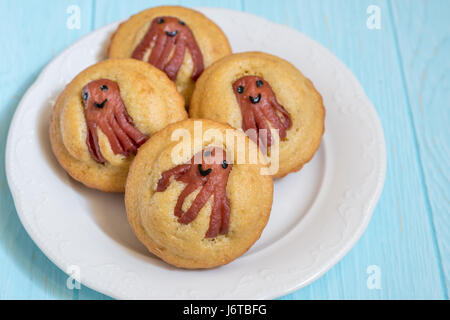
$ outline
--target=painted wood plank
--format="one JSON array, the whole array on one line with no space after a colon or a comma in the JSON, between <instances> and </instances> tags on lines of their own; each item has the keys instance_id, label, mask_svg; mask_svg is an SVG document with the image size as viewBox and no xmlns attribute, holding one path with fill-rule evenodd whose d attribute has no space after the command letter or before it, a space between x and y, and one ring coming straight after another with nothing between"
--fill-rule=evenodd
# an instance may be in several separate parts
<instances>
[{"instance_id":1,"label":"painted wood plank","mask_svg":"<svg viewBox=\"0 0 450 320\"><path fill-rule=\"evenodd\" d=\"M163 5L179 5L187 7L213 7L234 9L239 10L242 8L242 4L240 0L217 1L205 0L191 0L187 1L177 0L154 0L150 2L145 0L124 1L118 0L95 0L95 26L96 28L116 21L128 19L129 16L145 9L152 7Z\"/></svg>"},{"instance_id":2,"label":"painted wood plank","mask_svg":"<svg viewBox=\"0 0 450 320\"><path fill-rule=\"evenodd\" d=\"M126 18L130 15L149 6L148 1L125 2L121 1L98 1L95 7L91 0L47 2L31 1L25 6L21 3L12 0L1 3L2 12L11 12L7 19L2 20L0 35L10 54L5 56L1 65L0 84L2 84L2 96L0 100L7 107L1 110L2 137L1 146L4 151L7 131L13 113L22 95L36 78L40 71L56 54L93 29L106 23ZM28 236L19 221L7 186L4 170L2 170L1 177L0 221L1 241L6 250L0 251L1 270L0 283L0 298L39 299L55 298L64 299L106 299L110 298L85 287L72 292L65 287L66 275L49 261ZM71 5L77 5L81 11L81 28L71 30L66 27L67 18L71 15L66 12ZM24 32L17 38L11 38L7 31L17 28ZM240 1L230 1L220 6L240 9ZM150 5L182 4L180 1L155 1ZM208 1L192 1L192 6L209 6ZM39 36L33 39L34 30L39 30L48 37ZM17 22L27 21L27 25L24 29ZM17 265L18 261L24 264L23 270ZM11 252L17 253L18 257L10 257ZM27 57L27 52L33 52L32 58ZM26 58L27 64L18 64ZM1 158L4 169L4 153Z\"/></svg>"},{"instance_id":3,"label":"painted wood plank","mask_svg":"<svg viewBox=\"0 0 450 320\"><path fill-rule=\"evenodd\" d=\"M161 0L151 1L151 2L143 0L126 1L116 0L96 0L94 6L94 19L93 19L95 28L98 28L107 24L126 19L132 15L150 7L162 5L180 5L188 7L206 7L210 6L233 9L239 10L242 8L242 4L240 0L222 1L194 0L187 1ZM109 297L103 295L103 298L110 299ZM86 296L89 298L91 297L90 293Z\"/></svg>"},{"instance_id":4,"label":"painted wood plank","mask_svg":"<svg viewBox=\"0 0 450 320\"><path fill-rule=\"evenodd\" d=\"M36 246L24 230L17 216L6 181L4 166L4 157L6 138L11 118L21 97L29 86L36 78L42 68L56 55L79 38L91 31L91 0L69 1L70 0L46 2L35 0L30 0L25 3L12 0L0 1L0 11L8 14L3 14L0 20L0 37L2 44L2 58L0 62L0 165L1 169L0 208L0 299L72 299L75 293L65 287L66 275L53 264L47 258ZM81 24L79 29L68 29L66 23L69 16L67 9L74 4L80 7L81 13ZM91 297L102 297L97 292Z\"/></svg>"},{"instance_id":5,"label":"painted wood plank","mask_svg":"<svg viewBox=\"0 0 450 320\"><path fill-rule=\"evenodd\" d=\"M391 2L394 22L396 27L396 36L402 64L405 87L408 93L408 100L411 116L416 134L416 140L420 154L420 160L422 165L424 184L429 200L430 219L433 223L437 244L436 248L442 264L442 282L445 289L447 300L450 289L450 214L449 197L450 191L450 140L449 136L450 110L450 45L449 2L444 0L432 1L414 1L414 10L407 6L411 3L403 0Z\"/></svg>"},{"instance_id":6,"label":"painted wood plank","mask_svg":"<svg viewBox=\"0 0 450 320\"><path fill-rule=\"evenodd\" d=\"M10 0L0 2L0 11L12 13L0 21L0 37L6 45L6 56L0 63L0 148L1 152L0 231L0 298L33 298L86 299L105 298L101 295L84 287L79 291L69 291L65 286L66 276L50 262L31 241L19 222L6 185L4 170L4 148L6 132L13 112L21 95L35 78L38 72L51 58L50 47L57 53L93 28L121 19L150 6L162 4L180 4L188 6L224 6L248 11L299 29L329 48L349 66L359 78L376 107L384 126L389 155L386 187L369 228L355 248L334 268L313 284L289 296L284 299L344 298L441 298L445 295L440 287L439 266L433 250L433 229L427 214L427 197L420 178L420 164L414 142L414 132L411 120L408 116L408 105L402 85L401 69L397 57L393 27L389 18L389 8L384 1L352 1L348 2L318 1L212 1L115 1L96 0L93 12L90 1L28 1L26 11L22 3ZM83 12L81 30L64 30L67 5L77 3ZM366 9L369 4L379 5L382 11L382 30L369 30L364 26L367 18ZM369 265L379 265L382 273L382 290L369 290L366 285L367 276L366 270ZM12 39L5 31L20 27L22 21L27 21L26 27L22 27L17 39ZM42 35L38 38L33 39L34 30L39 30ZM414 15L414 9L408 9L409 14ZM432 131L428 138L435 139ZM32 56L27 55L28 51L34 52ZM429 180L432 185L437 180Z\"/></svg>"},{"instance_id":7,"label":"painted wood plank","mask_svg":"<svg viewBox=\"0 0 450 320\"><path fill-rule=\"evenodd\" d=\"M402 85L402 74L397 58L396 45L388 7L386 1L277 1L245 0L244 10L296 28L318 41L328 48L349 66L359 79L376 108L384 127L388 154L388 164L386 182L384 191L368 229L354 249L335 267L315 283L284 298L319 299L434 298L442 298L444 295L441 289L439 274L439 267L433 248L433 233L427 214L427 201L420 178L420 166L417 162L417 152L414 141L414 134ZM366 26L367 15L366 11L369 5L378 5L381 10L381 30L369 30ZM366 284L368 278L367 269L372 264L380 267L382 278L381 290L369 290Z\"/></svg>"}]
</instances>

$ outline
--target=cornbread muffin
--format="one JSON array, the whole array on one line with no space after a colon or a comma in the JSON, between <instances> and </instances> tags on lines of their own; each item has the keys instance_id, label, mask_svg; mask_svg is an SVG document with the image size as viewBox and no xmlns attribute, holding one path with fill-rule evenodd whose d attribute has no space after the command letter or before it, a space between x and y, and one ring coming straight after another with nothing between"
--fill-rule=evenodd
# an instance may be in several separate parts
<instances>
[{"instance_id":1,"label":"cornbread muffin","mask_svg":"<svg viewBox=\"0 0 450 320\"><path fill-rule=\"evenodd\" d=\"M152 136L140 150L131 166L126 186L125 199L128 221L140 241L153 253L168 263L178 267L187 269L212 268L229 263L247 251L260 236L269 218L273 194L273 181L270 175L263 175L267 162L254 143L243 133L227 125L207 120L198 120L190 119L170 125ZM244 148L239 149L238 144L224 138L227 131L243 142ZM251 162L251 154L257 154L260 161ZM200 125L203 133L197 133Z\"/></svg>"},{"instance_id":2,"label":"cornbread muffin","mask_svg":"<svg viewBox=\"0 0 450 320\"><path fill-rule=\"evenodd\" d=\"M115 34L112 36L108 52L110 58L133 58L145 61L164 71L176 84L179 91L184 97L188 106L196 80L207 67L217 60L231 53L231 48L226 36L216 24L198 11L178 6L162 6L148 9L133 16L128 20L120 25Z\"/></svg>"},{"instance_id":3,"label":"cornbread muffin","mask_svg":"<svg viewBox=\"0 0 450 320\"><path fill-rule=\"evenodd\" d=\"M108 192L123 192L130 164L137 150L150 136L170 123L186 119L187 115L185 110L183 97L178 93L175 86L164 73L149 64L132 59L110 59L87 68L78 75L66 87L59 97L53 109L50 128L50 138L52 149L61 166L75 179L89 187Z\"/></svg>"},{"instance_id":4,"label":"cornbread muffin","mask_svg":"<svg viewBox=\"0 0 450 320\"><path fill-rule=\"evenodd\" d=\"M324 129L325 111L321 97L310 80L303 76L301 72L288 62L275 56L259 52L247 52L228 56L216 62L204 72L197 82L195 90L192 97L189 111L190 117L211 119L220 122L227 123L236 128L242 128L261 148L269 156L273 155L276 147L279 152L279 170L274 174L274 178L280 178L291 172L300 170L313 156L320 145Z\"/></svg>"}]
</instances>

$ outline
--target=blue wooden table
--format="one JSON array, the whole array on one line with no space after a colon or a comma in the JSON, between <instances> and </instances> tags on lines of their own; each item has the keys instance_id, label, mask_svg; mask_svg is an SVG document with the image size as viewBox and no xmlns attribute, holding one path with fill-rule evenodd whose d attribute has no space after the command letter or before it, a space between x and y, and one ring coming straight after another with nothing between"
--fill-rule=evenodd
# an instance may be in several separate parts
<instances>
[{"instance_id":1,"label":"blue wooden table","mask_svg":"<svg viewBox=\"0 0 450 320\"><path fill-rule=\"evenodd\" d=\"M385 187L368 229L354 248L335 267L314 283L281 299L448 299L450 284L450 214L449 210L450 148L449 142L450 106L450 0L325 0L321 1L297 0L162 1L146 0L0 0L0 41L0 180L0 299L108 299L108 297L84 287L79 290L69 290L66 286L67 276L47 259L28 236L18 219L6 181L4 165L4 155L7 133L12 116L22 95L33 82L43 67L56 55L79 38L108 23L123 19L145 8L163 4L179 4L191 7L199 6L222 7L249 12L298 29L331 50L356 74L376 108L382 123L386 139L388 162ZM79 7L80 23L73 19Z\"/></svg>"}]
</instances>

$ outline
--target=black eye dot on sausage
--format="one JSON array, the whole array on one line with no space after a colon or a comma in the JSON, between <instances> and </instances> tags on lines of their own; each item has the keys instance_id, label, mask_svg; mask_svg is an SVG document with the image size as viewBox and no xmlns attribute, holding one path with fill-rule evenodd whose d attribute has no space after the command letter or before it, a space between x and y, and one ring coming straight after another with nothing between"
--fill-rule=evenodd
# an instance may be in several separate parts
<instances>
[{"instance_id":1,"label":"black eye dot on sausage","mask_svg":"<svg viewBox=\"0 0 450 320\"><path fill-rule=\"evenodd\" d=\"M185 22L181 20L179 20L179 24L184 26L185 24Z\"/></svg>"},{"instance_id":2,"label":"black eye dot on sausage","mask_svg":"<svg viewBox=\"0 0 450 320\"><path fill-rule=\"evenodd\" d=\"M240 95L241 94L244 92L245 88L242 86L238 86L237 91Z\"/></svg>"},{"instance_id":3,"label":"black eye dot on sausage","mask_svg":"<svg viewBox=\"0 0 450 320\"><path fill-rule=\"evenodd\" d=\"M163 24L165 21L165 19L163 18L159 18L157 21L158 24Z\"/></svg>"},{"instance_id":4,"label":"black eye dot on sausage","mask_svg":"<svg viewBox=\"0 0 450 320\"><path fill-rule=\"evenodd\" d=\"M86 92L84 92L82 96L83 100L87 100L89 96L90 95Z\"/></svg>"},{"instance_id":5,"label":"black eye dot on sausage","mask_svg":"<svg viewBox=\"0 0 450 320\"><path fill-rule=\"evenodd\" d=\"M258 88L263 86L264 84L265 83L261 80L257 80L256 83L256 84Z\"/></svg>"},{"instance_id":6,"label":"black eye dot on sausage","mask_svg":"<svg viewBox=\"0 0 450 320\"><path fill-rule=\"evenodd\" d=\"M109 88L105 85L101 85L100 88L102 91L107 91L108 89Z\"/></svg>"},{"instance_id":7,"label":"black eye dot on sausage","mask_svg":"<svg viewBox=\"0 0 450 320\"><path fill-rule=\"evenodd\" d=\"M228 168L228 164L226 160L224 160L222 164L223 169L227 169Z\"/></svg>"}]
</instances>

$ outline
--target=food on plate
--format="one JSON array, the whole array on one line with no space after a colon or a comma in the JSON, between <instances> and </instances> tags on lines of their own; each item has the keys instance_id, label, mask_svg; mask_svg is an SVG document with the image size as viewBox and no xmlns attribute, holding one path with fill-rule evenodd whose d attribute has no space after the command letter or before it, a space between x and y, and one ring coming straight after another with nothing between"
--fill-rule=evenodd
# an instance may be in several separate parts
<instances>
[{"instance_id":1,"label":"food on plate","mask_svg":"<svg viewBox=\"0 0 450 320\"><path fill-rule=\"evenodd\" d=\"M198 80L191 101L189 111L190 117L209 119L229 124L235 128L242 129L259 145L264 152L270 155L276 150L279 155L279 170L274 174L274 178L280 178L292 172L300 170L304 164L311 160L320 145L324 129L325 110L323 104L322 98L310 80L305 77L296 67L281 58L261 52L247 52L230 55L216 62L206 70Z\"/></svg>"},{"instance_id":2,"label":"food on plate","mask_svg":"<svg viewBox=\"0 0 450 320\"><path fill-rule=\"evenodd\" d=\"M168 126L151 137L146 144L142 146L131 167L126 187L125 200L128 220L137 237L151 252L170 264L182 268L192 269L217 267L229 263L247 251L259 238L266 225L271 211L273 192L273 181L270 175L263 173L268 164L256 145L243 133L227 125L208 120L188 119ZM231 133L244 144L238 148L229 140L217 138ZM257 154L260 161L250 162L251 154ZM196 131L200 125L203 133Z\"/></svg>"},{"instance_id":3,"label":"food on plate","mask_svg":"<svg viewBox=\"0 0 450 320\"><path fill-rule=\"evenodd\" d=\"M176 84L179 91L184 97L188 106L196 81L205 69L214 62L227 55L231 54L231 48L226 36L216 24L201 13L197 11L179 6L162 6L148 9L136 14L120 25L112 37L108 50L109 58L132 58L148 62L166 73Z\"/></svg>"},{"instance_id":4,"label":"food on plate","mask_svg":"<svg viewBox=\"0 0 450 320\"><path fill-rule=\"evenodd\" d=\"M133 59L110 59L87 68L75 77L66 87L59 97L53 110L50 128L50 139L53 151L61 166L75 179L89 187L109 192L123 192L130 163L140 147L153 134L171 123L186 119L187 115L184 106L184 99L177 91L175 86L164 73L149 64Z\"/></svg>"}]
</instances>

